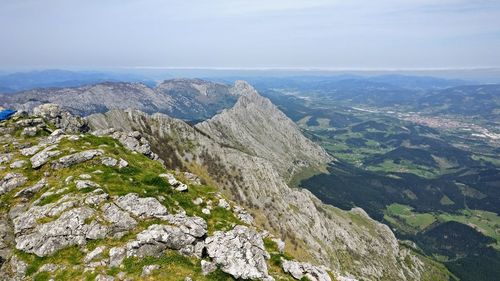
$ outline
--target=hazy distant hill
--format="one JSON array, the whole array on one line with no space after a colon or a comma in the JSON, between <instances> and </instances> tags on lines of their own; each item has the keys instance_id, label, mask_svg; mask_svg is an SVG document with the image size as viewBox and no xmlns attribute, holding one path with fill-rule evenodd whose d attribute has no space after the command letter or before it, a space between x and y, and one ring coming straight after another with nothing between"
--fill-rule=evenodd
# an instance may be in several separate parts
<instances>
[{"instance_id":1,"label":"hazy distant hill","mask_svg":"<svg viewBox=\"0 0 500 281\"><path fill-rule=\"evenodd\" d=\"M148 84L154 83L146 78L138 75L128 74L109 73L103 72L55 70L45 70L41 71L21 72L16 73L0 75L0 93L9 93L37 88L58 87L72 87L79 86L101 82L110 81L139 82L144 82Z\"/></svg>"}]
</instances>

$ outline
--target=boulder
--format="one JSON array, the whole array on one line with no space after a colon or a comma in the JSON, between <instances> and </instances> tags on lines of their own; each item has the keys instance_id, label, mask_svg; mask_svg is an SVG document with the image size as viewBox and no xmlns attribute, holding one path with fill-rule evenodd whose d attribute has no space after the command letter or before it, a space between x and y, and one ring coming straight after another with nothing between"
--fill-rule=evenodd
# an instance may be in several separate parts
<instances>
[{"instance_id":1,"label":"boulder","mask_svg":"<svg viewBox=\"0 0 500 281\"><path fill-rule=\"evenodd\" d=\"M30 187L25 188L15 194L15 197L31 197L43 188L47 186L48 182L47 182L46 178L42 178L42 179L37 182L37 183Z\"/></svg>"},{"instance_id":2,"label":"boulder","mask_svg":"<svg viewBox=\"0 0 500 281\"><path fill-rule=\"evenodd\" d=\"M86 255L83 260L85 262L83 263L88 263L95 259L99 258L101 257L103 253L106 248L106 246L100 246L98 247L97 247Z\"/></svg>"},{"instance_id":3,"label":"boulder","mask_svg":"<svg viewBox=\"0 0 500 281\"><path fill-rule=\"evenodd\" d=\"M21 149L20 152L23 156L31 156L35 154L37 152L44 147L46 147L43 145L35 145L30 147Z\"/></svg>"},{"instance_id":4,"label":"boulder","mask_svg":"<svg viewBox=\"0 0 500 281\"><path fill-rule=\"evenodd\" d=\"M106 203L101 207L103 218L112 224L112 233L118 233L130 230L137 226L136 220L132 218L129 214L118 207L112 203Z\"/></svg>"},{"instance_id":5,"label":"boulder","mask_svg":"<svg viewBox=\"0 0 500 281\"><path fill-rule=\"evenodd\" d=\"M64 110L57 104L43 104L33 109L33 113L37 116L44 118L53 124L58 128L62 129L67 132L77 133L78 132L85 132L89 131L87 121L79 117L76 117Z\"/></svg>"},{"instance_id":6,"label":"boulder","mask_svg":"<svg viewBox=\"0 0 500 281\"><path fill-rule=\"evenodd\" d=\"M3 154L0 154L0 164L6 163L11 161L13 157L13 154L11 153L7 153Z\"/></svg>"},{"instance_id":7,"label":"boulder","mask_svg":"<svg viewBox=\"0 0 500 281\"><path fill-rule=\"evenodd\" d=\"M11 163L9 167L12 169L21 168L25 166L26 162L25 160L20 160L16 161L13 161L15 162Z\"/></svg>"},{"instance_id":8,"label":"boulder","mask_svg":"<svg viewBox=\"0 0 500 281\"><path fill-rule=\"evenodd\" d=\"M201 260L201 265L202 273L203 275L207 275L213 272L217 269L217 265L215 263L203 260Z\"/></svg>"},{"instance_id":9,"label":"boulder","mask_svg":"<svg viewBox=\"0 0 500 281\"><path fill-rule=\"evenodd\" d=\"M103 151L99 149L94 149L96 150L88 150L76 153L62 157L53 163L52 167L56 169L58 169L73 166L73 165L88 161L94 158L94 157L102 155L104 153Z\"/></svg>"},{"instance_id":10,"label":"boulder","mask_svg":"<svg viewBox=\"0 0 500 281\"><path fill-rule=\"evenodd\" d=\"M42 257L51 255L61 249L75 245L84 245L87 239L94 239L103 238L103 231L105 236L106 228L96 223L85 224L85 221L93 216L95 212L91 208L85 207L80 207L62 213L60 217L53 221L36 226L32 233L19 235L15 240L17 249Z\"/></svg>"},{"instance_id":11,"label":"boulder","mask_svg":"<svg viewBox=\"0 0 500 281\"><path fill-rule=\"evenodd\" d=\"M127 252L125 248L123 247L114 247L109 250L109 266L112 267L116 267L120 266L127 255Z\"/></svg>"},{"instance_id":12,"label":"boulder","mask_svg":"<svg viewBox=\"0 0 500 281\"><path fill-rule=\"evenodd\" d=\"M57 156L62 153L59 151L53 149L57 148L57 145L52 145L47 147L30 158L31 163L33 169L36 169L42 166L49 161L50 158Z\"/></svg>"},{"instance_id":13,"label":"boulder","mask_svg":"<svg viewBox=\"0 0 500 281\"><path fill-rule=\"evenodd\" d=\"M297 261L282 260L282 267L284 271L291 274L294 278L298 280L302 280L302 278L306 278L311 281L331 281L331 279L325 268L312 265L308 263L297 262Z\"/></svg>"},{"instance_id":14,"label":"boulder","mask_svg":"<svg viewBox=\"0 0 500 281\"><path fill-rule=\"evenodd\" d=\"M77 189L94 188L100 188L100 185L92 181L88 180L77 180L75 181Z\"/></svg>"},{"instance_id":15,"label":"boulder","mask_svg":"<svg viewBox=\"0 0 500 281\"><path fill-rule=\"evenodd\" d=\"M9 173L4 176L4 178L0 180L0 195L2 195L14 189L23 185L27 182L27 177L19 173Z\"/></svg>"},{"instance_id":16,"label":"boulder","mask_svg":"<svg viewBox=\"0 0 500 281\"><path fill-rule=\"evenodd\" d=\"M160 256L165 249L170 249L179 250L194 243L196 238L180 229L179 227L166 225L155 224L148 227L148 228L137 235L136 239L127 243L127 256L145 257L148 256Z\"/></svg>"},{"instance_id":17,"label":"boulder","mask_svg":"<svg viewBox=\"0 0 500 281\"><path fill-rule=\"evenodd\" d=\"M154 271L160 269L160 266L158 265L146 265L145 267L144 265L141 275L141 277L146 277L152 274L153 272Z\"/></svg>"},{"instance_id":18,"label":"boulder","mask_svg":"<svg viewBox=\"0 0 500 281\"><path fill-rule=\"evenodd\" d=\"M166 207L161 204L156 198L150 197L143 198L139 197L137 193L130 193L126 195L119 197L115 199L115 203L121 208L129 212L138 217L143 218L147 218L160 217L168 214Z\"/></svg>"},{"instance_id":19,"label":"boulder","mask_svg":"<svg viewBox=\"0 0 500 281\"><path fill-rule=\"evenodd\" d=\"M118 165L118 167L119 169L127 167L129 165L128 162L123 159L120 158Z\"/></svg>"},{"instance_id":20,"label":"boulder","mask_svg":"<svg viewBox=\"0 0 500 281\"><path fill-rule=\"evenodd\" d=\"M269 254L266 252L262 238L258 232L251 228L239 225L232 230L227 232L216 231L213 235L205 239L206 248L208 256L225 272L231 275L237 279L247 279L274 280L268 275L266 259L270 258Z\"/></svg>"},{"instance_id":21,"label":"boulder","mask_svg":"<svg viewBox=\"0 0 500 281\"><path fill-rule=\"evenodd\" d=\"M174 225L179 227L183 232L191 235L197 238L200 238L207 234L207 223L203 218L195 216L189 216L178 214L174 215L169 215L164 218L169 222Z\"/></svg>"},{"instance_id":22,"label":"boulder","mask_svg":"<svg viewBox=\"0 0 500 281\"><path fill-rule=\"evenodd\" d=\"M118 164L118 160L114 158L110 157L102 157L101 159L101 163L104 165L109 167L113 167L117 165Z\"/></svg>"}]
</instances>

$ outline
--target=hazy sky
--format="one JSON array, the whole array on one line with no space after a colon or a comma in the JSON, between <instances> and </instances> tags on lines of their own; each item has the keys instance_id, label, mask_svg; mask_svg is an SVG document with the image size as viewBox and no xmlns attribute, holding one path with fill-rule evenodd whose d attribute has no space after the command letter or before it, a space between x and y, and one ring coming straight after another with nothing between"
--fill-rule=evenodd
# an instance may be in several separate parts
<instances>
[{"instance_id":1,"label":"hazy sky","mask_svg":"<svg viewBox=\"0 0 500 281\"><path fill-rule=\"evenodd\" d=\"M390 68L469 67L500 66L500 0L478 0L469 1L457 0L289 0L130 0L0 0L0 67L138 67L317 67L340 68Z\"/></svg>"}]
</instances>

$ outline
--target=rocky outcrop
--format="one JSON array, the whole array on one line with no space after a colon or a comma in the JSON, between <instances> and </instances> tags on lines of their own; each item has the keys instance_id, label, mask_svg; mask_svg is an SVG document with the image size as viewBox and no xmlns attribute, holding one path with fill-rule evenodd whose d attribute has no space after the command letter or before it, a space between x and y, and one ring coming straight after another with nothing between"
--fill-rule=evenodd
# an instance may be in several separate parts
<instances>
[{"instance_id":1,"label":"rocky outcrop","mask_svg":"<svg viewBox=\"0 0 500 281\"><path fill-rule=\"evenodd\" d=\"M265 250L263 241L261 235L253 229L243 226L236 226L233 230L226 232L216 232L211 236L205 239L205 243L208 255L213 261L217 265L225 272L229 273L236 278L246 279L275 280L268 275L266 259L270 258L269 254Z\"/></svg>"},{"instance_id":2,"label":"rocky outcrop","mask_svg":"<svg viewBox=\"0 0 500 281\"><path fill-rule=\"evenodd\" d=\"M302 280L302 278L306 278L307 280L314 281L331 281L331 279L325 268L314 266L308 263L303 263L294 261L282 260L282 267L285 272L290 273L294 278L298 280Z\"/></svg>"},{"instance_id":3,"label":"rocky outcrop","mask_svg":"<svg viewBox=\"0 0 500 281\"><path fill-rule=\"evenodd\" d=\"M89 150L83 151L62 157L58 159L59 160L53 162L52 167L52 168L57 169L65 168L81 163L88 161L92 159L97 156L99 156L103 154L102 150L96 149L98 150Z\"/></svg>"},{"instance_id":4,"label":"rocky outcrop","mask_svg":"<svg viewBox=\"0 0 500 281\"><path fill-rule=\"evenodd\" d=\"M133 214L134 216L142 218L151 218L155 217L160 218L168 214L168 212L165 206L164 206L156 199L151 197L147 198L142 198L137 195L138 194L130 193L124 196L118 197L115 200L116 204L121 208Z\"/></svg>"},{"instance_id":5,"label":"rocky outcrop","mask_svg":"<svg viewBox=\"0 0 500 281\"><path fill-rule=\"evenodd\" d=\"M37 226L31 234L19 235L16 239L16 248L29 253L33 253L41 257L50 255L61 249L74 245L84 245L87 239L101 239L105 237L106 233L105 227L99 224L84 224L86 220L96 213L91 208L83 207L69 210L61 214L59 218L54 221ZM25 226L17 226L18 229Z\"/></svg>"},{"instance_id":6,"label":"rocky outcrop","mask_svg":"<svg viewBox=\"0 0 500 281\"><path fill-rule=\"evenodd\" d=\"M74 116L65 110L64 110L57 104L43 104L36 107L33 110L34 115L39 116L47 120L52 123L58 128L63 130L66 132L85 132L89 130L87 123L84 119Z\"/></svg>"},{"instance_id":7,"label":"rocky outcrop","mask_svg":"<svg viewBox=\"0 0 500 281\"><path fill-rule=\"evenodd\" d=\"M30 158L31 164L33 169L36 169L42 166L50 160L50 158L60 155L62 153L58 150L54 150L57 148L57 145L52 145L45 148L41 151L37 153L32 157Z\"/></svg>"},{"instance_id":8,"label":"rocky outcrop","mask_svg":"<svg viewBox=\"0 0 500 281\"><path fill-rule=\"evenodd\" d=\"M17 173L8 173L4 178L0 180L0 195L2 195L16 188L25 184L27 180L27 178L21 174Z\"/></svg>"}]
</instances>

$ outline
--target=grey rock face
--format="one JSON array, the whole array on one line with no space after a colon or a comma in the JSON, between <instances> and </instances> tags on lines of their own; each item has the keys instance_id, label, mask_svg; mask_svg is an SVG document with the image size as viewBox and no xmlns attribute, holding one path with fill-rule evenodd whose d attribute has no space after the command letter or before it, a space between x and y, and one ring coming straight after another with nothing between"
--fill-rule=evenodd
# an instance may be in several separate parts
<instances>
[{"instance_id":1,"label":"grey rock face","mask_svg":"<svg viewBox=\"0 0 500 281\"><path fill-rule=\"evenodd\" d=\"M214 262L225 272L237 278L248 279L270 280L267 269L266 259L270 258L269 254L265 251L263 240L259 233L252 229L244 226L236 226L232 231L225 232L216 231L214 235L206 238L205 241L207 252Z\"/></svg>"},{"instance_id":2,"label":"grey rock face","mask_svg":"<svg viewBox=\"0 0 500 281\"><path fill-rule=\"evenodd\" d=\"M89 224L85 224L85 220L89 218L94 214L93 210L87 207L80 207L64 212L59 218L54 221L43 224L36 227L33 232L25 235L21 235L16 238L16 248L29 253L33 253L41 257L50 255L61 249L74 245L81 245L85 244L85 240L92 234L96 227L99 228L99 226L93 226Z\"/></svg>"},{"instance_id":3,"label":"grey rock face","mask_svg":"<svg viewBox=\"0 0 500 281\"><path fill-rule=\"evenodd\" d=\"M207 232L207 225L206 221L202 218L194 216L192 217L184 215L176 214L178 215L169 215L165 217L168 222L179 227L183 232L191 235L197 238L203 237Z\"/></svg>"},{"instance_id":4,"label":"grey rock face","mask_svg":"<svg viewBox=\"0 0 500 281\"><path fill-rule=\"evenodd\" d=\"M86 121L82 118L73 116L68 111L62 110L60 106L56 104L43 104L33 109L33 113L36 115L44 118L55 125L58 128L62 129L67 132L74 132L72 133L81 132L85 132L89 129Z\"/></svg>"},{"instance_id":5,"label":"grey rock face","mask_svg":"<svg viewBox=\"0 0 500 281\"><path fill-rule=\"evenodd\" d=\"M126 231L135 228L137 224L136 220L131 217L128 213L122 210L113 203L105 203L101 209L103 213L103 217L112 224L113 231L114 233Z\"/></svg>"},{"instance_id":6,"label":"grey rock face","mask_svg":"<svg viewBox=\"0 0 500 281\"><path fill-rule=\"evenodd\" d=\"M102 150L98 149L96 150L88 150L76 153L66 156L60 158L56 161L53 164L53 168L58 169L73 166L73 165L88 161L94 158L94 157L102 155L104 153Z\"/></svg>"},{"instance_id":7,"label":"grey rock face","mask_svg":"<svg viewBox=\"0 0 500 281\"><path fill-rule=\"evenodd\" d=\"M6 153L4 154L0 154L0 164L1 164L5 163L10 162L13 157L13 154L11 153Z\"/></svg>"},{"instance_id":8,"label":"grey rock face","mask_svg":"<svg viewBox=\"0 0 500 281\"><path fill-rule=\"evenodd\" d=\"M111 157L104 157L101 159L101 163L106 166L111 167L113 167L117 165L118 164L118 160Z\"/></svg>"},{"instance_id":9,"label":"grey rock face","mask_svg":"<svg viewBox=\"0 0 500 281\"><path fill-rule=\"evenodd\" d=\"M35 136L39 130L39 128L35 127L27 127L26 129L25 127L21 133L21 135L28 136Z\"/></svg>"},{"instance_id":10,"label":"grey rock face","mask_svg":"<svg viewBox=\"0 0 500 281\"><path fill-rule=\"evenodd\" d=\"M159 158L158 155L151 151L151 148L149 143L146 139L142 137L140 133L136 131L125 133L127 132L121 132L117 131L112 134L112 138L116 139L128 149L142 154L154 160L156 160Z\"/></svg>"},{"instance_id":11,"label":"grey rock face","mask_svg":"<svg viewBox=\"0 0 500 281\"><path fill-rule=\"evenodd\" d=\"M48 183L46 179L44 178L42 178L42 179L32 186L24 189L15 194L15 197L21 197L19 196L27 197L31 197L43 188L47 186Z\"/></svg>"},{"instance_id":12,"label":"grey rock face","mask_svg":"<svg viewBox=\"0 0 500 281\"><path fill-rule=\"evenodd\" d=\"M116 267L120 266L127 255L127 252L125 248L123 247L114 247L109 250L109 263L110 267Z\"/></svg>"},{"instance_id":13,"label":"grey rock face","mask_svg":"<svg viewBox=\"0 0 500 281\"><path fill-rule=\"evenodd\" d=\"M168 214L166 207L161 204L157 199L152 197L142 198L135 193L131 193L124 196L119 197L115 199L116 204L121 208L129 212L138 217L142 218L146 218L161 217Z\"/></svg>"},{"instance_id":14,"label":"grey rock face","mask_svg":"<svg viewBox=\"0 0 500 281\"><path fill-rule=\"evenodd\" d=\"M308 263L303 263L294 261L282 260L282 266L284 271L291 274L295 279L300 280L304 277L311 281L331 281L331 279L327 272L324 268L312 265Z\"/></svg>"},{"instance_id":15,"label":"grey rock face","mask_svg":"<svg viewBox=\"0 0 500 281\"><path fill-rule=\"evenodd\" d=\"M75 181L77 189L94 188L100 188L100 185L92 181L88 180L77 180Z\"/></svg>"},{"instance_id":16,"label":"grey rock face","mask_svg":"<svg viewBox=\"0 0 500 281\"><path fill-rule=\"evenodd\" d=\"M138 234L136 240L127 243L127 255L140 257L151 256L158 256L166 249L172 249L179 250L187 246L192 244L196 241L195 237L182 231L179 227L155 224L150 226L145 230Z\"/></svg>"},{"instance_id":17,"label":"grey rock face","mask_svg":"<svg viewBox=\"0 0 500 281\"><path fill-rule=\"evenodd\" d=\"M24 175L17 173L7 173L4 178L0 180L0 195L2 195L12 190L25 184L27 180L27 179Z\"/></svg>"},{"instance_id":18,"label":"grey rock face","mask_svg":"<svg viewBox=\"0 0 500 281\"><path fill-rule=\"evenodd\" d=\"M53 149L57 148L57 145L52 145L47 147L30 158L31 163L33 169L36 169L42 166L50 160L50 158L57 156L62 153L59 151Z\"/></svg>"},{"instance_id":19,"label":"grey rock face","mask_svg":"<svg viewBox=\"0 0 500 281\"><path fill-rule=\"evenodd\" d=\"M106 246L101 246L97 247L86 255L84 258L84 263L88 263L95 259L96 259L101 257L103 253L106 248Z\"/></svg>"},{"instance_id":20,"label":"grey rock face","mask_svg":"<svg viewBox=\"0 0 500 281\"><path fill-rule=\"evenodd\" d=\"M203 260L201 260L201 264L202 272L203 275L207 275L213 272L217 269L217 265L214 263Z\"/></svg>"},{"instance_id":21,"label":"grey rock face","mask_svg":"<svg viewBox=\"0 0 500 281\"><path fill-rule=\"evenodd\" d=\"M160 267L159 265L146 265L145 267L144 265L141 275L141 277L146 277L150 275L155 271L161 268Z\"/></svg>"},{"instance_id":22,"label":"grey rock face","mask_svg":"<svg viewBox=\"0 0 500 281\"><path fill-rule=\"evenodd\" d=\"M31 156L35 154L37 152L45 146L43 145L35 145L30 147L22 149L21 149L20 153L24 156Z\"/></svg>"},{"instance_id":23,"label":"grey rock face","mask_svg":"<svg viewBox=\"0 0 500 281\"><path fill-rule=\"evenodd\" d=\"M9 166L12 170L13 169L21 168L25 166L26 162L25 160L17 160L19 161L15 161Z\"/></svg>"}]
</instances>

